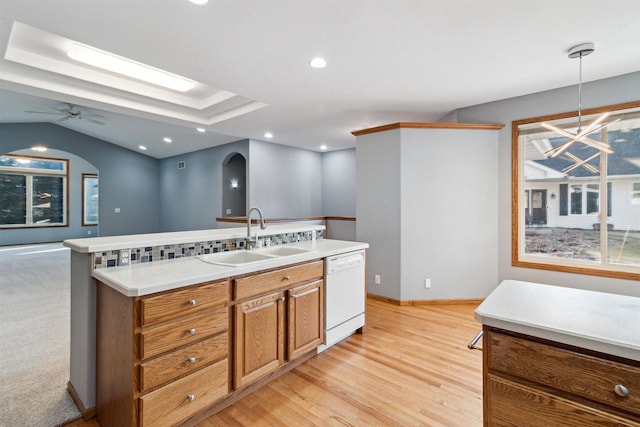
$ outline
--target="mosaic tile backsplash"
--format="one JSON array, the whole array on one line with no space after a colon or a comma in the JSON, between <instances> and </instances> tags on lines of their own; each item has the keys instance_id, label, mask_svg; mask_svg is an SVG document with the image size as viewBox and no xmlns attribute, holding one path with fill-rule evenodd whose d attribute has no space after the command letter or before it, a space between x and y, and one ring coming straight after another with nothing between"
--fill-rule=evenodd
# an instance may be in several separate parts
<instances>
[{"instance_id":1,"label":"mosaic tile backsplash","mask_svg":"<svg viewBox=\"0 0 640 427\"><path fill-rule=\"evenodd\" d=\"M245 238L205 241L171 245L135 248L130 248L130 264L136 264L187 257L219 252L232 251L245 248ZM313 240L315 234L316 239L323 239L323 230L268 235L258 237L259 245L263 247ZM119 254L118 250L99 252L93 254L93 269L116 267Z\"/></svg>"}]
</instances>

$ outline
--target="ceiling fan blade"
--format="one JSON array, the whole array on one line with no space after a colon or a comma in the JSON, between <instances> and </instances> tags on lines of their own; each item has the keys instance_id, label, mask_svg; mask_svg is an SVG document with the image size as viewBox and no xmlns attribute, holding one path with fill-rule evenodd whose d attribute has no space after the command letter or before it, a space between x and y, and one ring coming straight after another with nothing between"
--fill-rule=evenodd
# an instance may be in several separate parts
<instances>
[{"instance_id":1,"label":"ceiling fan blade","mask_svg":"<svg viewBox=\"0 0 640 427\"><path fill-rule=\"evenodd\" d=\"M85 120L90 121L88 122L94 123L99 125L103 125L106 123L90 118L86 118L85 116Z\"/></svg>"},{"instance_id":2,"label":"ceiling fan blade","mask_svg":"<svg viewBox=\"0 0 640 427\"><path fill-rule=\"evenodd\" d=\"M62 119L57 120L57 122L61 122L69 120L69 116L65 116L65 117L60 118Z\"/></svg>"},{"instance_id":3,"label":"ceiling fan blade","mask_svg":"<svg viewBox=\"0 0 640 427\"><path fill-rule=\"evenodd\" d=\"M55 112L47 112L39 111L29 110L25 110L25 112L30 113L46 114L59 115L63 115L63 113Z\"/></svg>"},{"instance_id":4,"label":"ceiling fan blade","mask_svg":"<svg viewBox=\"0 0 640 427\"><path fill-rule=\"evenodd\" d=\"M86 117L96 118L100 118L104 119L105 117L101 115L97 114L88 114L82 113L82 117L88 118Z\"/></svg>"}]
</instances>

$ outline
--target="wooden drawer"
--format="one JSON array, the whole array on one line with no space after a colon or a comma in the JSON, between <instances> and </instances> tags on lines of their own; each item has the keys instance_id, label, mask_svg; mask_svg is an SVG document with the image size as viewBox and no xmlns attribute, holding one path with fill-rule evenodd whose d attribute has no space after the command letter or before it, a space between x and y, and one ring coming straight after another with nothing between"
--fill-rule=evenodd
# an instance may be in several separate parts
<instances>
[{"instance_id":1,"label":"wooden drawer","mask_svg":"<svg viewBox=\"0 0 640 427\"><path fill-rule=\"evenodd\" d=\"M141 392L170 381L176 378L194 371L214 361L228 357L228 334L225 332L215 336L179 349L144 363L140 367L140 384Z\"/></svg>"},{"instance_id":2,"label":"wooden drawer","mask_svg":"<svg viewBox=\"0 0 640 427\"><path fill-rule=\"evenodd\" d=\"M578 426L582 427L621 426L640 426L639 424L599 410L511 381L489 374L486 383L488 390L489 401L485 403L485 425L493 427L500 426L536 427L545 426Z\"/></svg>"},{"instance_id":3,"label":"wooden drawer","mask_svg":"<svg viewBox=\"0 0 640 427\"><path fill-rule=\"evenodd\" d=\"M146 329L140 332L140 359L146 359L177 348L200 340L205 337L224 331L228 329L228 306L218 306L203 313L175 321L171 323L152 328Z\"/></svg>"},{"instance_id":4,"label":"wooden drawer","mask_svg":"<svg viewBox=\"0 0 640 427\"><path fill-rule=\"evenodd\" d=\"M140 318L141 326L145 326L187 315L218 305L227 303L229 298L228 285L228 281L209 283L155 296L143 298L139 301L140 307Z\"/></svg>"},{"instance_id":5,"label":"wooden drawer","mask_svg":"<svg viewBox=\"0 0 640 427\"><path fill-rule=\"evenodd\" d=\"M499 371L576 395L640 415L640 368L579 353L573 351L496 332L490 330L486 341L488 348L489 372ZM622 384L629 390L628 396L624 397L618 396L614 390L617 384Z\"/></svg>"},{"instance_id":6,"label":"wooden drawer","mask_svg":"<svg viewBox=\"0 0 640 427\"><path fill-rule=\"evenodd\" d=\"M313 262L258 274L240 278L234 280L234 299L238 300L249 297L267 293L280 288L316 279L323 278L324 262L320 260Z\"/></svg>"},{"instance_id":7,"label":"wooden drawer","mask_svg":"<svg viewBox=\"0 0 640 427\"><path fill-rule=\"evenodd\" d=\"M152 392L140 398L140 415L141 425L145 427L162 426L160 427L172 426L206 408L225 396L228 392L228 358L195 372L168 385ZM192 396L192 401L188 398Z\"/></svg>"}]
</instances>

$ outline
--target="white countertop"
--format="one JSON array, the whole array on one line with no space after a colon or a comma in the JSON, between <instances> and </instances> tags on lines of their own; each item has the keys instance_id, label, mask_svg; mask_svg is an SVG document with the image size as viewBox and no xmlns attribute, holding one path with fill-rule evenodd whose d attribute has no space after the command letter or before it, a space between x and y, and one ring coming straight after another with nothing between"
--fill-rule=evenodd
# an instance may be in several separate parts
<instances>
[{"instance_id":1,"label":"white countertop","mask_svg":"<svg viewBox=\"0 0 640 427\"><path fill-rule=\"evenodd\" d=\"M260 270L269 269L353 251L365 249L370 246L366 243L324 239L301 242L283 246L304 248L313 251L297 255L280 257L234 267L211 264L194 257L183 258L93 270L91 276L127 296L140 296L204 282L255 272ZM291 229L290 225L287 230Z\"/></svg>"},{"instance_id":2,"label":"white countertop","mask_svg":"<svg viewBox=\"0 0 640 427\"><path fill-rule=\"evenodd\" d=\"M585 290L511 280L505 280L495 289L475 311L475 318L485 325L529 335L625 358L640 361L640 298Z\"/></svg>"},{"instance_id":3,"label":"white countertop","mask_svg":"<svg viewBox=\"0 0 640 427\"><path fill-rule=\"evenodd\" d=\"M103 252L103 251L186 243L193 242L242 238L247 236L246 226L242 227L174 232L100 237L64 240L63 245L77 252L86 253ZM252 225L250 234L260 236L287 233L303 232L317 230L325 230L326 226L317 224L284 224L280 225L269 225L262 231L258 225Z\"/></svg>"}]
</instances>

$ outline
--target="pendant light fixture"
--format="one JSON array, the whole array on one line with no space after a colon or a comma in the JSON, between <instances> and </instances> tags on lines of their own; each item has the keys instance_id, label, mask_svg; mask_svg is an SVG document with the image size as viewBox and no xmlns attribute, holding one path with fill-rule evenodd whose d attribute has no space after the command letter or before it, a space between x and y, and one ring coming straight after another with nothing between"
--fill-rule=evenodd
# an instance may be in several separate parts
<instances>
[{"instance_id":1,"label":"pendant light fixture","mask_svg":"<svg viewBox=\"0 0 640 427\"><path fill-rule=\"evenodd\" d=\"M582 113L581 109L582 99L582 58L594 52L595 48L593 43L584 43L571 48L568 53L568 58L572 59L579 58L578 110L578 127L575 133L547 123L541 123L541 126L558 134L570 138L568 141L546 152L545 155L552 157L556 157L563 153L575 142L580 142L586 145L597 149L601 152L605 152L609 154L613 153L611 147L606 143L589 138L590 135L603 129L618 121L619 119L606 123L602 123L608 118L611 113L606 112L599 117L583 129L582 126ZM581 166L582 166L593 172L593 166L586 163L598 156L592 156L588 159L582 160L568 152L565 159L575 163L564 170L567 172Z\"/></svg>"}]
</instances>

